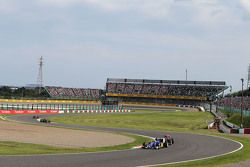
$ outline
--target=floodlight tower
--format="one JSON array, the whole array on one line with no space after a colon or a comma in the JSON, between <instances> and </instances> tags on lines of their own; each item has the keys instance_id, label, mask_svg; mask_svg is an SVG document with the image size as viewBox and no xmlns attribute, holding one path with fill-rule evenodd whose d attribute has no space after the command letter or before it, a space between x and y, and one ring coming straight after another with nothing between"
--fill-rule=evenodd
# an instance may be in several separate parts
<instances>
[{"instance_id":1,"label":"floodlight tower","mask_svg":"<svg viewBox=\"0 0 250 167\"><path fill-rule=\"evenodd\" d=\"M43 63L43 59L42 55L39 59L39 70L37 80L37 84L39 88L39 95L41 93L41 89L43 85L43 67L44 61Z\"/></svg>"},{"instance_id":2,"label":"floodlight tower","mask_svg":"<svg viewBox=\"0 0 250 167\"><path fill-rule=\"evenodd\" d=\"M186 82L188 78L188 70L186 69L185 73L186 71Z\"/></svg>"},{"instance_id":3,"label":"floodlight tower","mask_svg":"<svg viewBox=\"0 0 250 167\"><path fill-rule=\"evenodd\" d=\"M248 71L248 75L247 84L247 88L250 89L250 65L249 63Z\"/></svg>"}]
</instances>

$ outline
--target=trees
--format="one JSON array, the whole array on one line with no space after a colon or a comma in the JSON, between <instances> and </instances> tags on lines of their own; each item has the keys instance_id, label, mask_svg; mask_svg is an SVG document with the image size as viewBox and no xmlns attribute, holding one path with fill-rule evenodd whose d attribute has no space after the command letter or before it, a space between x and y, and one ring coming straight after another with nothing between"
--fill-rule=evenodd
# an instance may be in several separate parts
<instances>
[{"instance_id":1,"label":"trees","mask_svg":"<svg viewBox=\"0 0 250 167\"><path fill-rule=\"evenodd\" d=\"M42 89L41 93L39 93L38 88L32 88L18 87L14 87L2 86L4 87L0 87L0 97L3 98L10 99L15 98L19 99L20 98L44 98L49 97L49 95L46 91L45 89Z\"/></svg>"}]
</instances>

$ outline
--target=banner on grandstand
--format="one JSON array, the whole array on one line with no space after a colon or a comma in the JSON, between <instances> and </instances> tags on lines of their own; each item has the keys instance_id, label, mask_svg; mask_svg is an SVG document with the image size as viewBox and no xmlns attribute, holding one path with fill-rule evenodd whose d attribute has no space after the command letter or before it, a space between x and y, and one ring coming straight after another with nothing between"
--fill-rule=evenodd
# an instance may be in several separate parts
<instances>
[{"instance_id":1,"label":"banner on grandstand","mask_svg":"<svg viewBox=\"0 0 250 167\"><path fill-rule=\"evenodd\" d=\"M57 110L0 110L0 114L56 114L60 111Z\"/></svg>"},{"instance_id":2,"label":"banner on grandstand","mask_svg":"<svg viewBox=\"0 0 250 167\"><path fill-rule=\"evenodd\" d=\"M26 103L30 104L28 103L38 104L36 103L43 104L99 104L102 103L98 100L90 100L92 101L86 100L87 101L81 100L28 100L12 99L0 99L0 102L3 103Z\"/></svg>"},{"instance_id":3,"label":"banner on grandstand","mask_svg":"<svg viewBox=\"0 0 250 167\"><path fill-rule=\"evenodd\" d=\"M207 100L207 98L205 97L188 96L169 96L157 95L153 95L137 94L124 94L110 93L106 93L106 96L117 97L134 97L149 98L159 98L164 99L162 98L169 99L184 99L189 100L187 99L192 100Z\"/></svg>"}]
</instances>

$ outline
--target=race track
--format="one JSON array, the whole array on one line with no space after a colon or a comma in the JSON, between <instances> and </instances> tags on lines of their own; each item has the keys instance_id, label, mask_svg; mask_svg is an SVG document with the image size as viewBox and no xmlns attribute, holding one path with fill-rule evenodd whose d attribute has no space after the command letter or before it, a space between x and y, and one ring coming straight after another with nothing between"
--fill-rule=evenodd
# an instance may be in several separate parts
<instances>
[{"instance_id":1,"label":"race track","mask_svg":"<svg viewBox=\"0 0 250 167\"><path fill-rule=\"evenodd\" d=\"M54 155L45 155L23 156L0 156L0 166L3 167L74 167L108 167L115 166L124 167L145 166L150 165L171 163L206 158L220 155L232 152L242 147L241 144L227 139L210 136L180 133L169 133L175 138L175 144L166 149L154 150L133 149L129 150L109 152L95 153L66 154ZM49 126L56 126L72 128L95 130L109 131L114 132L126 132L148 136L155 137L161 137L166 133L154 131L148 131L124 129L102 128L90 127L73 125L55 124ZM25 115L21 116L15 116L10 119L12 119L24 122L29 122L42 125L41 124L32 119L32 115Z\"/></svg>"}]
</instances>

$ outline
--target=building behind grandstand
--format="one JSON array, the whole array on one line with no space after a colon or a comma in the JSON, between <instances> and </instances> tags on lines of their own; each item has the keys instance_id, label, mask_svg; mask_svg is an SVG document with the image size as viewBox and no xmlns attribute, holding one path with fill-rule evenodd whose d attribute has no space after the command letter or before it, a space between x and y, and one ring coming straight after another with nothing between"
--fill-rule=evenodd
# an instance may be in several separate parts
<instances>
[{"instance_id":1,"label":"building behind grandstand","mask_svg":"<svg viewBox=\"0 0 250 167\"><path fill-rule=\"evenodd\" d=\"M154 104L177 105L186 105L197 106L207 102L215 99L216 95L222 93L227 87L225 82L221 81L192 81L170 80L157 80L135 79L116 79L108 78L106 85L106 98L111 101L117 101L120 103L149 103Z\"/></svg>"}]
</instances>

